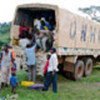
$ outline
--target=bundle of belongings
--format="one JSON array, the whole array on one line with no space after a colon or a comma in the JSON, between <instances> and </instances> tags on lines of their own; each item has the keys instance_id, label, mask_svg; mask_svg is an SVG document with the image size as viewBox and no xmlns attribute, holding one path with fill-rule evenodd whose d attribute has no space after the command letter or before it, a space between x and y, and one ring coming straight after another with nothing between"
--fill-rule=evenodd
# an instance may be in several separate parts
<instances>
[{"instance_id":1,"label":"bundle of belongings","mask_svg":"<svg viewBox=\"0 0 100 100\"><path fill-rule=\"evenodd\" d=\"M45 86L42 84L37 84L31 81L22 81L21 84L21 86L26 87L28 87L30 89L34 89L39 90L37 89L41 89Z\"/></svg>"},{"instance_id":2,"label":"bundle of belongings","mask_svg":"<svg viewBox=\"0 0 100 100\"><path fill-rule=\"evenodd\" d=\"M21 84L21 86L28 87L34 85L35 83L31 81L22 81Z\"/></svg>"}]
</instances>

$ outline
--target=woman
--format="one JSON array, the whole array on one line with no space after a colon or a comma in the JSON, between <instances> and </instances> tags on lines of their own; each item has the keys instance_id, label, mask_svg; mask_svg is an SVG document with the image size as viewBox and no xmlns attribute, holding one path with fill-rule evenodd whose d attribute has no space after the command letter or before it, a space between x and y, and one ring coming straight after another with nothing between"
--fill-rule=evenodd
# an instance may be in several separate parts
<instances>
[{"instance_id":1,"label":"woman","mask_svg":"<svg viewBox=\"0 0 100 100\"><path fill-rule=\"evenodd\" d=\"M2 78L2 82L4 86L5 84L7 86L8 85L10 81L9 76L10 78L10 68L11 60L12 56L10 50L9 52L9 48L7 44L2 52L1 63Z\"/></svg>"}]
</instances>

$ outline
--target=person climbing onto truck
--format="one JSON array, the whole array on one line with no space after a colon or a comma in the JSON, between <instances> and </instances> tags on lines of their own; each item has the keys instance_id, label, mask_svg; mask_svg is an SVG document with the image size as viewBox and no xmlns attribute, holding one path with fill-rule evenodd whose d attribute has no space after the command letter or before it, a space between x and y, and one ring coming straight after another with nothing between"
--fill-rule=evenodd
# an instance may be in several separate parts
<instances>
[{"instance_id":1,"label":"person climbing onto truck","mask_svg":"<svg viewBox=\"0 0 100 100\"><path fill-rule=\"evenodd\" d=\"M30 28L26 26L25 27L25 23L26 22L22 21L20 26L19 29L19 38L21 34L22 35L26 30L28 33Z\"/></svg>"},{"instance_id":2,"label":"person climbing onto truck","mask_svg":"<svg viewBox=\"0 0 100 100\"><path fill-rule=\"evenodd\" d=\"M44 18L46 17L42 17L41 20L41 30L51 30L51 26L49 22Z\"/></svg>"},{"instance_id":3,"label":"person climbing onto truck","mask_svg":"<svg viewBox=\"0 0 100 100\"><path fill-rule=\"evenodd\" d=\"M47 40L45 44L46 48L46 52L47 52L53 47L54 39L53 32L51 30L47 35L48 39L47 37Z\"/></svg>"},{"instance_id":4,"label":"person climbing onto truck","mask_svg":"<svg viewBox=\"0 0 100 100\"><path fill-rule=\"evenodd\" d=\"M40 18L36 18L35 20L34 18L34 27L38 30L42 29L41 28L41 25Z\"/></svg>"},{"instance_id":5,"label":"person climbing onto truck","mask_svg":"<svg viewBox=\"0 0 100 100\"><path fill-rule=\"evenodd\" d=\"M33 44L29 44L26 46L25 53L26 57L26 61L28 68L28 79L31 81L36 81L36 55L35 57L36 44L32 45Z\"/></svg>"}]
</instances>

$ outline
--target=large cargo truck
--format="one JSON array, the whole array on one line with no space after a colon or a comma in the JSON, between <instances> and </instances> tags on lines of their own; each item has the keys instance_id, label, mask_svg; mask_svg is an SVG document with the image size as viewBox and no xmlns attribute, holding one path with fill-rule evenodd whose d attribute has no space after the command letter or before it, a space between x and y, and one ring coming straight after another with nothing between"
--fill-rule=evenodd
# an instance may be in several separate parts
<instances>
[{"instance_id":1,"label":"large cargo truck","mask_svg":"<svg viewBox=\"0 0 100 100\"><path fill-rule=\"evenodd\" d=\"M72 13L55 5L43 4L26 4L22 5L19 5L16 10L15 13L15 17L12 23L11 32L11 43L15 49L17 55L24 58L23 54L24 56L23 50L21 50L21 48L18 43L19 39L19 29L22 23L24 22L24 26L30 27L34 27L34 25L33 24L36 17L39 18L45 17L46 19L47 20L51 18L52 22L53 27L54 25L53 34L54 40L52 41L53 43L52 47L54 47L56 48L59 61L59 69L63 71L67 76L71 77L76 80L81 79L83 75L84 76L87 76L91 74L93 69L93 64L98 60L99 62L100 58L100 24L98 23L78 15ZM43 69L43 68L45 60L45 55L48 53L43 51L38 51L37 54L37 60L39 71L41 74ZM51 33L47 31L46 33L49 34ZM25 61L21 61L22 64Z\"/></svg>"}]
</instances>

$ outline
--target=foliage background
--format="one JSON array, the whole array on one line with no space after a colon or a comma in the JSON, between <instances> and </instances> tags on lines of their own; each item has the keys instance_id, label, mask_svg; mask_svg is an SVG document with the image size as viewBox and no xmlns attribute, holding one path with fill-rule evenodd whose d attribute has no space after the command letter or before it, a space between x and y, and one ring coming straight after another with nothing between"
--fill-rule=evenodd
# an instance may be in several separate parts
<instances>
[{"instance_id":1,"label":"foliage background","mask_svg":"<svg viewBox=\"0 0 100 100\"><path fill-rule=\"evenodd\" d=\"M0 48L4 45L10 43L10 32L11 22L7 23L0 23Z\"/></svg>"}]
</instances>

